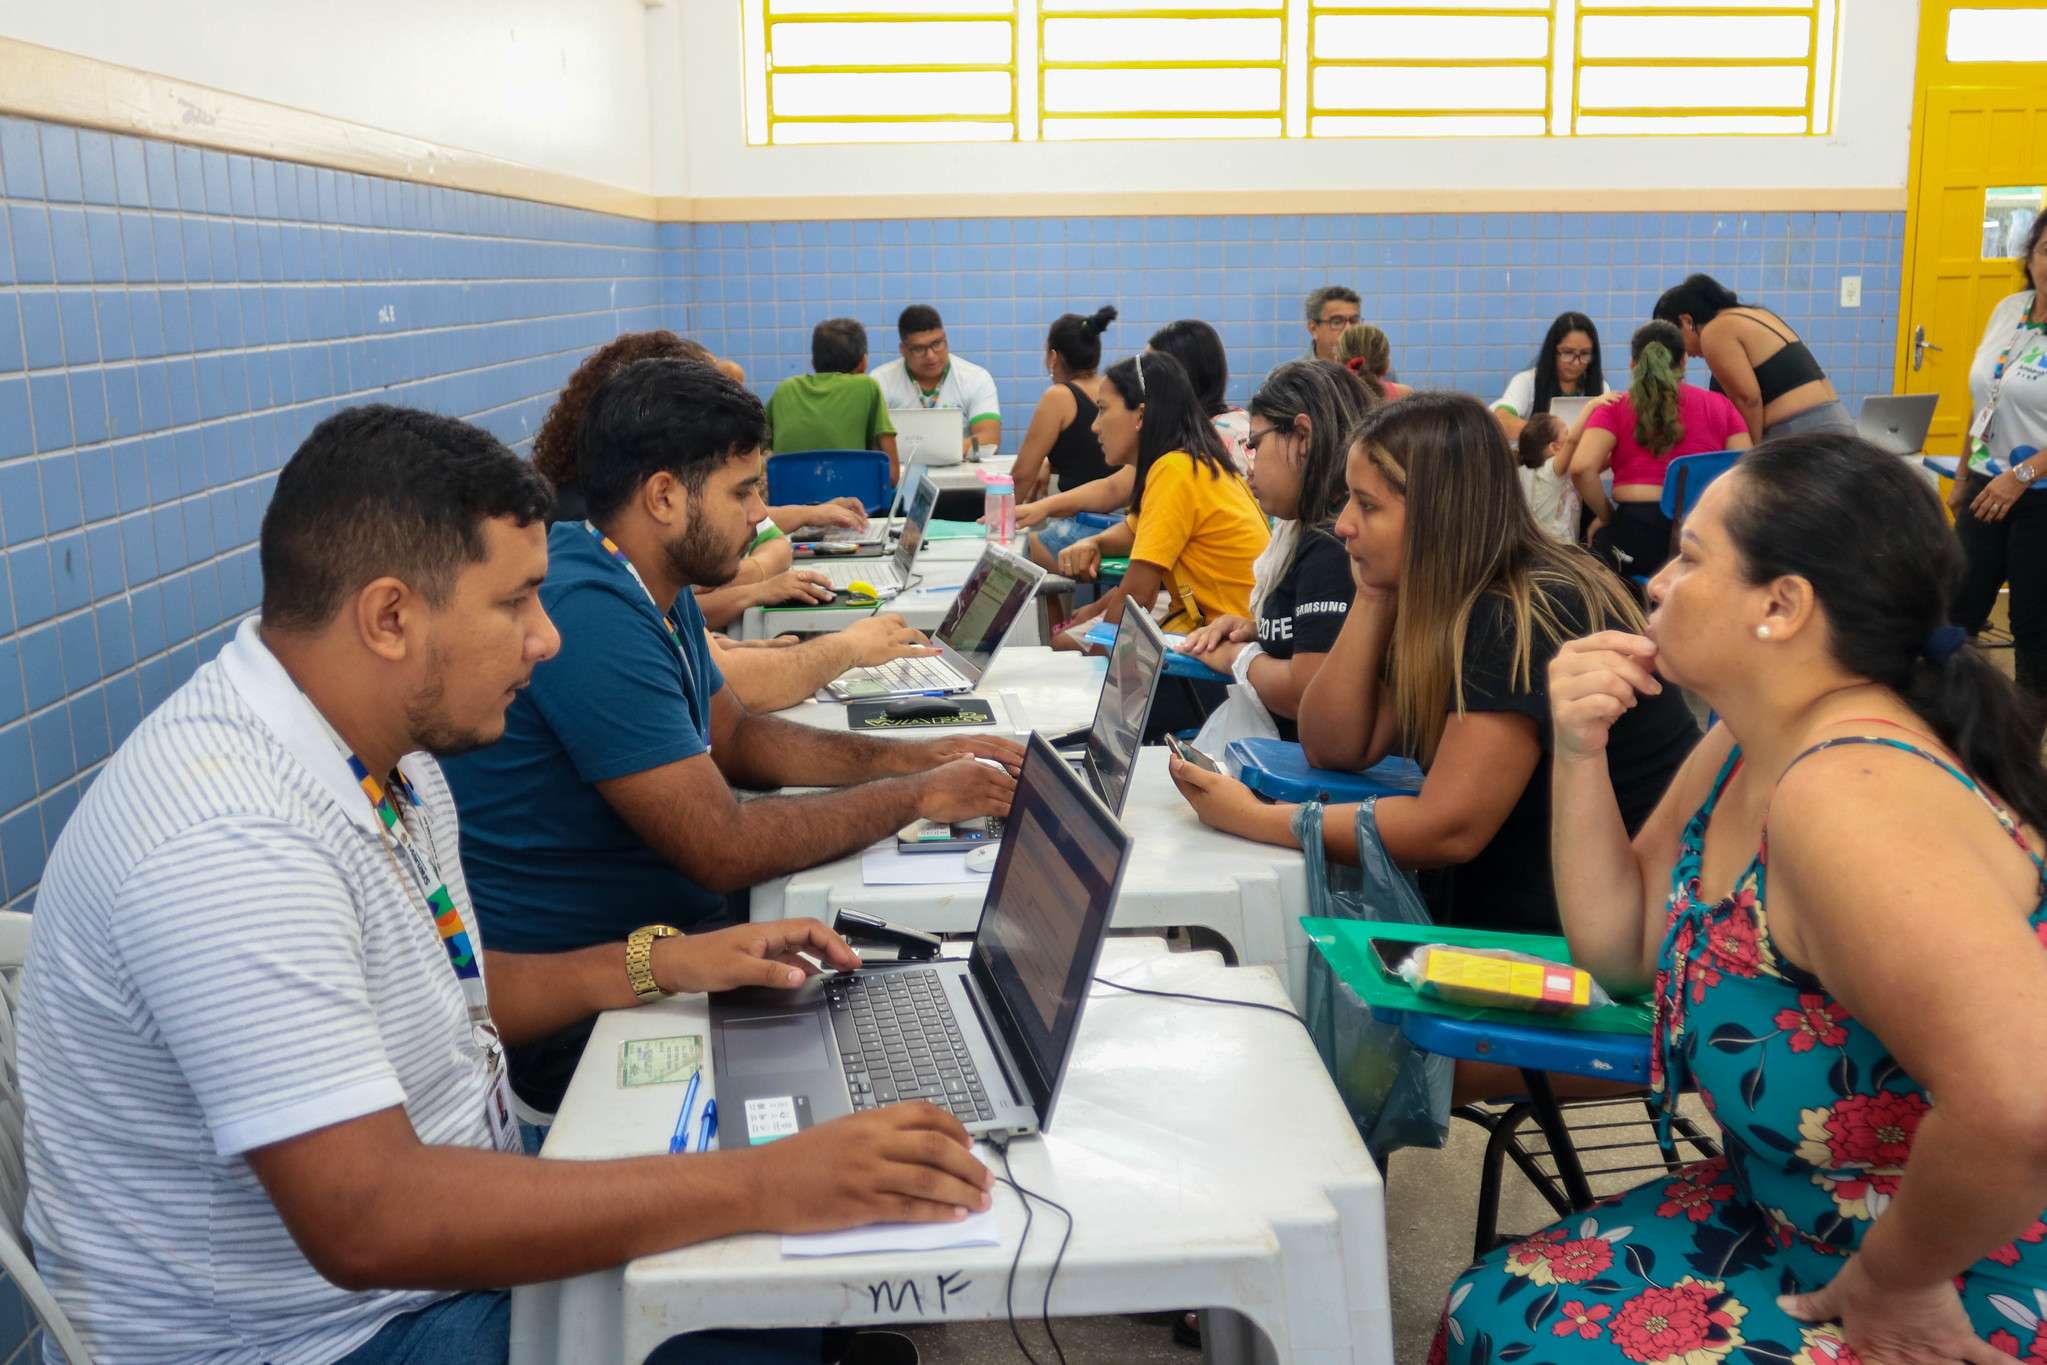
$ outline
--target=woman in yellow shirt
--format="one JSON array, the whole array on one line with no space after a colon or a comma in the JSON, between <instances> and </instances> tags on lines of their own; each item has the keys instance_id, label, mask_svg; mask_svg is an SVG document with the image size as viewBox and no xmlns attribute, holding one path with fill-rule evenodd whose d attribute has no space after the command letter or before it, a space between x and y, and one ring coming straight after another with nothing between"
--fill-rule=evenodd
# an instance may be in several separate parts
<instances>
[{"instance_id":1,"label":"woman in yellow shirt","mask_svg":"<svg viewBox=\"0 0 2047 1365\"><path fill-rule=\"evenodd\" d=\"M1268 523L1244 479L1236 472L1183 367L1172 355L1149 351L1117 362L1104 373L1094 428L1106 459L1114 466L1136 464L1135 483L1126 521L1068 547L1059 557L1064 572L1070 561L1081 577L1092 578L1102 558L1127 555L1131 561L1121 586L1079 613L1072 624L1082 627L1098 618L1119 622L1125 599L1133 599L1149 610L1162 589L1172 596L1164 630L1184 634L1221 615L1249 615L1254 561L1269 541ZM1064 635L1055 647L1078 648L1076 640Z\"/></svg>"}]
</instances>

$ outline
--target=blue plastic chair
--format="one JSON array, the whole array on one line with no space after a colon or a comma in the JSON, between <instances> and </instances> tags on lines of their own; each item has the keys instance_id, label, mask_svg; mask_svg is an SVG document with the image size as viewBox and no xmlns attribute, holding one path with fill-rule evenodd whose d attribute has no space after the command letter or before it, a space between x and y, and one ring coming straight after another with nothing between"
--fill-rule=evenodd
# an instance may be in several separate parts
<instances>
[{"instance_id":1,"label":"blue plastic chair","mask_svg":"<svg viewBox=\"0 0 2047 1365\"><path fill-rule=\"evenodd\" d=\"M1422 785L1423 772L1410 758L1390 757L1364 772L1319 769L1308 764L1301 745L1276 739L1249 738L1232 741L1225 750L1226 759L1251 790L1274 801L1358 802L1374 796L1416 794Z\"/></svg>"},{"instance_id":2,"label":"blue plastic chair","mask_svg":"<svg viewBox=\"0 0 2047 1365\"><path fill-rule=\"evenodd\" d=\"M1633 1098L1559 1102L1548 1078L1551 1072L1648 1086L1652 1039L1638 1034L1605 1034L1481 1020L1470 1021L1419 1012L1373 1008L1374 1018L1397 1024L1406 1040L1423 1051L1463 1060L1490 1062L1520 1069L1527 1097L1510 1102L1503 1111L1467 1104L1452 1113L1488 1130L1474 1240L1474 1256L1482 1256L1498 1245L1497 1222L1504 1161L1510 1158L1560 1217L1589 1208L1594 1199L1577 1147L1563 1116L1562 1107L1635 1106ZM1716 1144L1680 1115L1672 1123L1677 1137L1708 1158L1719 1155ZM1609 1168L1600 1174L1674 1169L1679 1159L1674 1147L1661 1150L1660 1159L1649 1165ZM1531 1150L1519 1140L1520 1129L1531 1117L1545 1137L1547 1150ZM1547 1155L1556 1167L1554 1175L1536 1162ZM1603 1144L1587 1150L1609 1150L1633 1144Z\"/></svg>"},{"instance_id":3,"label":"blue plastic chair","mask_svg":"<svg viewBox=\"0 0 2047 1365\"><path fill-rule=\"evenodd\" d=\"M881 452L862 450L816 450L772 454L766 461L767 501L770 505L815 504L846 496L857 498L871 516L887 510L892 498L888 456Z\"/></svg>"},{"instance_id":4,"label":"blue plastic chair","mask_svg":"<svg viewBox=\"0 0 2047 1365\"><path fill-rule=\"evenodd\" d=\"M1730 450L1690 454L1674 458L1667 467L1660 504L1663 514L1679 525L1688 510L1696 505L1699 496L1708 485L1731 468L1744 452Z\"/></svg>"}]
</instances>

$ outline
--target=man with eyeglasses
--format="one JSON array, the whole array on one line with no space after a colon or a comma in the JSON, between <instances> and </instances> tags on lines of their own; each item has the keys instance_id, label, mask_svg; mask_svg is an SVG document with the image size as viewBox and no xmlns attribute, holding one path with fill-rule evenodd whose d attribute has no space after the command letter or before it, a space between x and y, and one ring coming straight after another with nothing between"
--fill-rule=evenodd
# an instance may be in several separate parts
<instances>
[{"instance_id":1,"label":"man with eyeglasses","mask_svg":"<svg viewBox=\"0 0 2047 1365\"><path fill-rule=\"evenodd\" d=\"M1306 325L1312 345L1306 358L1334 360L1338 341L1345 330L1361 321L1361 297L1349 288L1339 285L1328 285L1315 290L1308 295L1305 302Z\"/></svg>"},{"instance_id":2,"label":"man with eyeglasses","mask_svg":"<svg viewBox=\"0 0 2047 1365\"><path fill-rule=\"evenodd\" d=\"M901 359L890 361L872 371L872 377L881 387L889 409L959 407L971 442L991 447L1000 446L1001 420L997 387L988 369L950 354L943 322L935 307L919 304L904 308L898 319Z\"/></svg>"}]
</instances>

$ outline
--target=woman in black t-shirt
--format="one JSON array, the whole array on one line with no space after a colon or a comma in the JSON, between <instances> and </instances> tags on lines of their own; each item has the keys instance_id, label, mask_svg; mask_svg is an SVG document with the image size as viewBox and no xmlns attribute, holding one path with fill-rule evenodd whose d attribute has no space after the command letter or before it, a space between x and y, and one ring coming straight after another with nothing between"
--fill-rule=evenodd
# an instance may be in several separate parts
<instances>
[{"instance_id":1,"label":"woman in black t-shirt","mask_svg":"<svg viewBox=\"0 0 2047 1365\"><path fill-rule=\"evenodd\" d=\"M1421 393L1370 413L1352 436L1345 470L1349 499L1335 527L1353 565L1356 584L1341 632L1302 699L1298 721L1307 758L1319 766L1359 771L1395 751L1415 756L1427 773L1418 796L1380 798L1375 817L1387 852L1403 867L1426 870L1422 887L1437 922L1530 932L1559 933L1550 857L1550 728L1546 667L1562 643L1606 627L1641 633L1643 619L1624 586L1580 548L1555 542L1538 528L1520 492L1513 456L1493 419L1475 399L1450 393ZM1630 832L1646 818L1700 734L1678 688L1641 699L1613 728L1608 754L1616 793ZM1242 785L1173 760L1172 775L1206 824L1262 841L1292 846L1292 807L1263 805ZM1324 845L1332 859L1357 862L1353 808L1339 805L1324 817Z\"/></svg>"},{"instance_id":2,"label":"woman in black t-shirt","mask_svg":"<svg viewBox=\"0 0 2047 1365\"><path fill-rule=\"evenodd\" d=\"M1301 696L1337 639L1353 593L1349 559L1331 530L1344 501L1345 438L1372 402L1362 383L1352 373L1330 362L1305 360L1286 363L1273 371L1250 402L1251 485L1262 509L1276 519L1273 545L1262 558L1254 596L1255 621L1236 615L1223 616L1189 634L1185 650L1251 687L1272 716L1282 739L1294 741ZM1268 584L1264 565L1277 565Z\"/></svg>"}]
</instances>

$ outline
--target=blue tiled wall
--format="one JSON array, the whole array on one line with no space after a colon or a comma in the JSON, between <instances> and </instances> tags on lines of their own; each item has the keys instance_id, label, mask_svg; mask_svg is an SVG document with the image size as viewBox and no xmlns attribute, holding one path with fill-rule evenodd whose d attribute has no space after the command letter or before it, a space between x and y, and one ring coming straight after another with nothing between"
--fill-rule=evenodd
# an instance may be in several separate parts
<instances>
[{"instance_id":1,"label":"blue tiled wall","mask_svg":"<svg viewBox=\"0 0 2047 1365\"><path fill-rule=\"evenodd\" d=\"M1230 348L1238 400L1271 365L1301 352L1300 295L1326 281L1352 284L1393 339L1403 379L1495 395L1560 308L1583 308L1619 343L1663 287L1691 269L1710 269L1792 321L1850 397L1889 389L1903 215L1486 215L938 220L669 226L0 118L0 821L0 904L28 908L49 847L101 763L147 711L213 653L260 593L253 545L275 471L313 424L343 403L378 400L416 404L478 421L515 445L525 442L576 359L619 331L667 324L744 363L760 391L808 367L809 326L824 315L859 315L886 356L901 305L928 300L945 312L957 351L994 369L1013 443L1040 391L1043 328L1056 313L1114 301L1124 311L1108 350L1135 350L1158 324L1192 314L1218 323ZM1863 276L1863 308L1844 312L1835 303L1840 273Z\"/></svg>"},{"instance_id":2,"label":"blue tiled wall","mask_svg":"<svg viewBox=\"0 0 2047 1365\"><path fill-rule=\"evenodd\" d=\"M1695 269L1712 272L1744 296L1781 313L1807 340L1853 409L1862 394L1890 391L1904 215L1883 213L1673 213L966 219L698 224L692 230L695 335L717 353L739 359L760 391L809 368L809 328L822 316L855 315L868 326L877 361L895 355L894 318L906 302L932 302L944 315L955 352L990 367L1001 388L1008 442L1016 441L1045 382L1042 361L1046 327L1057 314L1114 302L1123 315L1105 340L1108 356L1140 349L1151 331L1175 318L1197 315L1219 326L1232 362L1231 396L1240 403L1270 367L1305 352L1302 297L1320 284L1345 283L1364 296L1363 315L1389 332L1400 377L1410 384L1464 389L1492 399L1513 372L1528 366L1551 318L1567 308L1587 312L1624 363L1626 341L1661 291ZM1840 275L1862 276L1861 308L1838 307Z\"/></svg>"},{"instance_id":3,"label":"blue tiled wall","mask_svg":"<svg viewBox=\"0 0 2047 1365\"><path fill-rule=\"evenodd\" d=\"M526 440L577 357L622 329L660 325L666 292L679 324L687 298L683 229L30 122L0 119L0 574L0 902L27 909L49 847L99 765L151 708L219 648L229 627L260 599L254 541L276 470L314 423L342 404L379 400L414 404L474 419L512 443Z\"/></svg>"}]
</instances>

